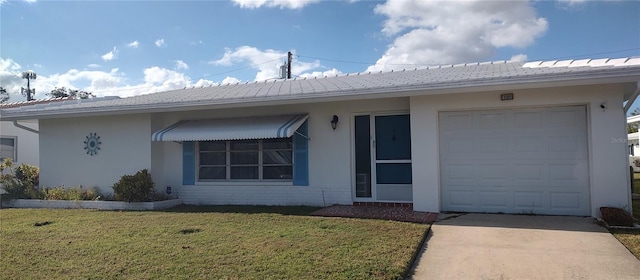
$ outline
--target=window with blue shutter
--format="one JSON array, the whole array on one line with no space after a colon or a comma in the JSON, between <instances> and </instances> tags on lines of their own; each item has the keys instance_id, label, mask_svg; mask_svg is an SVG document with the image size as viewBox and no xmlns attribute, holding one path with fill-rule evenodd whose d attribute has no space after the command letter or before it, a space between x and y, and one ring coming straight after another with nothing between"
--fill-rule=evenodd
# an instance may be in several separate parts
<instances>
[{"instance_id":1,"label":"window with blue shutter","mask_svg":"<svg viewBox=\"0 0 640 280\"><path fill-rule=\"evenodd\" d=\"M298 129L293 137L293 149L294 147L293 155L294 159L293 176L293 185L298 186L309 186L309 168L308 145L308 121L305 121Z\"/></svg>"},{"instance_id":2,"label":"window with blue shutter","mask_svg":"<svg viewBox=\"0 0 640 280\"><path fill-rule=\"evenodd\" d=\"M189 141L182 142L183 152L183 185L195 185L195 142Z\"/></svg>"},{"instance_id":3,"label":"window with blue shutter","mask_svg":"<svg viewBox=\"0 0 640 280\"><path fill-rule=\"evenodd\" d=\"M254 140L208 141L183 141L183 185L195 185L196 181L208 182L213 181L290 181L296 186L309 186L308 125L306 120L296 131L292 137Z\"/></svg>"}]
</instances>

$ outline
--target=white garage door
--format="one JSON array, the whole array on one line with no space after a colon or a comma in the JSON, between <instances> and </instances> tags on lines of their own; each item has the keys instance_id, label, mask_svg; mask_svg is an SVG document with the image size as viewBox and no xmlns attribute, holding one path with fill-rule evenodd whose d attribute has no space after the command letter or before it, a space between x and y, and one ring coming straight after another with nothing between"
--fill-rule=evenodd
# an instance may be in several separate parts
<instances>
[{"instance_id":1,"label":"white garage door","mask_svg":"<svg viewBox=\"0 0 640 280\"><path fill-rule=\"evenodd\" d=\"M474 111L442 112L439 115L442 211L522 213L562 215L590 215L589 176L587 139L586 110L584 106L570 106L566 107Z\"/></svg>"}]
</instances>

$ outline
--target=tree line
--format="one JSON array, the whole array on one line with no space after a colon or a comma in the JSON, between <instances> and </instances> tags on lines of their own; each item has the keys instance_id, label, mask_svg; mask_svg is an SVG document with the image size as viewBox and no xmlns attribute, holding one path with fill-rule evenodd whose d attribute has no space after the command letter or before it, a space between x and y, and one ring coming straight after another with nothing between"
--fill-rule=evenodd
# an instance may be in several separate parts
<instances>
[{"instance_id":1,"label":"tree line","mask_svg":"<svg viewBox=\"0 0 640 280\"><path fill-rule=\"evenodd\" d=\"M55 98L66 97L70 97L74 99L86 99L95 97L95 95L90 92L85 91L76 89L68 89L64 87L57 87L50 92L46 94L48 97ZM9 101L10 95L4 87L0 87L0 103L4 103Z\"/></svg>"}]
</instances>

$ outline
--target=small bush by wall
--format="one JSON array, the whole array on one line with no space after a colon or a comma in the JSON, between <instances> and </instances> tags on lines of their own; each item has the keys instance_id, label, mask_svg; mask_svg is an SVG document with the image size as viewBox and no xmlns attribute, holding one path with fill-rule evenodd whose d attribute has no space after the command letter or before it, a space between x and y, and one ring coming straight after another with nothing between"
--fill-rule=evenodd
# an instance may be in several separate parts
<instances>
[{"instance_id":1,"label":"small bush by wall","mask_svg":"<svg viewBox=\"0 0 640 280\"><path fill-rule=\"evenodd\" d=\"M0 164L0 186L10 197L19 198L41 198L41 193L38 189L39 179L39 167L25 164L20 165L14 169L13 162L11 158L5 158Z\"/></svg>"},{"instance_id":2,"label":"small bush by wall","mask_svg":"<svg viewBox=\"0 0 640 280\"><path fill-rule=\"evenodd\" d=\"M150 174L147 169L140 170L134 175L124 175L113 187L115 198L117 200L131 202L139 202L152 201L154 197L154 184Z\"/></svg>"},{"instance_id":3,"label":"small bush by wall","mask_svg":"<svg viewBox=\"0 0 640 280\"><path fill-rule=\"evenodd\" d=\"M48 200L98 200L102 198L97 188L84 189L80 186L76 188L67 188L63 186L58 187L44 188L41 190L43 194L43 199Z\"/></svg>"}]
</instances>

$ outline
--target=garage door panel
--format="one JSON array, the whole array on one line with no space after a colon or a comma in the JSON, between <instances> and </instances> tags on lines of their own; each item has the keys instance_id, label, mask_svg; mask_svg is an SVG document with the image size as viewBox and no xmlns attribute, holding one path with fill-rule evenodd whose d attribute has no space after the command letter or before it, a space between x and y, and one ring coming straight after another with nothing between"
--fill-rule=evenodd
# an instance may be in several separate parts
<instances>
[{"instance_id":1,"label":"garage door panel","mask_svg":"<svg viewBox=\"0 0 640 280\"><path fill-rule=\"evenodd\" d=\"M542 112L538 111L524 111L520 112L514 112L512 117L513 123L514 128L530 129L534 129L541 128L543 123L543 116Z\"/></svg>"},{"instance_id":2,"label":"garage door panel","mask_svg":"<svg viewBox=\"0 0 640 280\"><path fill-rule=\"evenodd\" d=\"M553 108L540 108L455 112L443 112L439 113L440 137L440 167L443 211L451 211L525 213L568 215L589 215L589 186L588 151L586 133L586 109L583 105Z\"/></svg>"},{"instance_id":3,"label":"garage door panel","mask_svg":"<svg viewBox=\"0 0 640 280\"><path fill-rule=\"evenodd\" d=\"M541 182L547 178L546 165L542 163L533 163L529 164L521 163L513 166L513 174L515 182L518 186L522 183L531 183L531 181L536 181Z\"/></svg>"},{"instance_id":4,"label":"garage door panel","mask_svg":"<svg viewBox=\"0 0 640 280\"><path fill-rule=\"evenodd\" d=\"M474 128L485 129L502 129L506 128L507 124L506 112L498 112L496 113L477 113L474 119L477 120L477 124Z\"/></svg>"},{"instance_id":5,"label":"garage door panel","mask_svg":"<svg viewBox=\"0 0 640 280\"><path fill-rule=\"evenodd\" d=\"M512 175L510 166L507 164L485 164L478 166L478 174L480 179L491 181L501 180L505 180Z\"/></svg>"},{"instance_id":6,"label":"garage door panel","mask_svg":"<svg viewBox=\"0 0 640 280\"><path fill-rule=\"evenodd\" d=\"M477 205L477 196L474 191L464 190L452 190L446 194L446 198L445 199L452 208L458 211L461 209L471 209Z\"/></svg>"},{"instance_id":7,"label":"garage door panel","mask_svg":"<svg viewBox=\"0 0 640 280\"><path fill-rule=\"evenodd\" d=\"M550 208L555 209L580 209L582 205L581 200L581 193L575 192L550 192Z\"/></svg>"},{"instance_id":8,"label":"garage door panel","mask_svg":"<svg viewBox=\"0 0 640 280\"><path fill-rule=\"evenodd\" d=\"M579 166L576 164L549 164L549 177L550 181L560 181L566 183L573 181L580 181L581 177L581 174L579 174Z\"/></svg>"},{"instance_id":9,"label":"garage door panel","mask_svg":"<svg viewBox=\"0 0 640 280\"><path fill-rule=\"evenodd\" d=\"M584 107L580 106L574 106L576 107L571 107L553 108L547 109L547 115L545 125L547 127L557 128L560 127L566 128L577 129L582 126L586 123L585 118L585 112Z\"/></svg>"},{"instance_id":10,"label":"garage door panel","mask_svg":"<svg viewBox=\"0 0 640 280\"><path fill-rule=\"evenodd\" d=\"M465 113L459 113L457 114L452 114L447 117L446 121L441 123L440 127L443 131L456 130L462 130L467 131L472 128L473 124L473 118L471 114Z\"/></svg>"},{"instance_id":11,"label":"garage door panel","mask_svg":"<svg viewBox=\"0 0 640 280\"><path fill-rule=\"evenodd\" d=\"M544 138L540 136L525 137L521 136L515 136L511 138L511 143L513 146L513 151L511 152L517 153L516 156L522 156L520 157L529 156L535 156L539 154L544 151L545 143Z\"/></svg>"},{"instance_id":12,"label":"garage door panel","mask_svg":"<svg viewBox=\"0 0 640 280\"><path fill-rule=\"evenodd\" d=\"M529 210L535 210L540 211L545 208L544 201L543 196L544 198L544 192L540 191L515 191L514 194L514 209L522 211L520 212L525 212Z\"/></svg>"},{"instance_id":13,"label":"garage door panel","mask_svg":"<svg viewBox=\"0 0 640 280\"><path fill-rule=\"evenodd\" d=\"M444 164L446 166L446 170L442 174L441 179L443 182L443 184L454 184L460 180L474 180L477 174L477 170L473 164L464 163L456 162L449 162Z\"/></svg>"},{"instance_id":14,"label":"garage door panel","mask_svg":"<svg viewBox=\"0 0 640 280\"><path fill-rule=\"evenodd\" d=\"M480 203L481 207L486 208L508 208L509 198L508 200L509 193L505 191L481 191L480 194Z\"/></svg>"},{"instance_id":15,"label":"garage door panel","mask_svg":"<svg viewBox=\"0 0 640 280\"><path fill-rule=\"evenodd\" d=\"M576 135L559 135L548 137L548 152L559 152L568 154L572 154L586 156L582 153L585 146L584 139Z\"/></svg>"},{"instance_id":16,"label":"garage door panel","mask_svg":"<svg viewBox=\"0 0 640 280\"><path fill-rule=\"evenodd\" d=\"M472 137L475 137L473 146L475 153L479 154L493 154L497 156L504 157L508 157L509 153L508 152L509 141L502 136L480 136L476 134ZM478 155L476 156L482 156Z\"/></svg>"},{"instance_id":17,"label":"garage door panel","mask_svg":"<svg viewBox=\"0 0 640 280\"><path fill-rule=\"evenodd\" d=\"M451 137L446 143L442 143L442 148L444 152L445 157L442 159L463 159L472 157L474 150L472 144L468 141L468 137Z\"/></svg>"}]
</instances>

